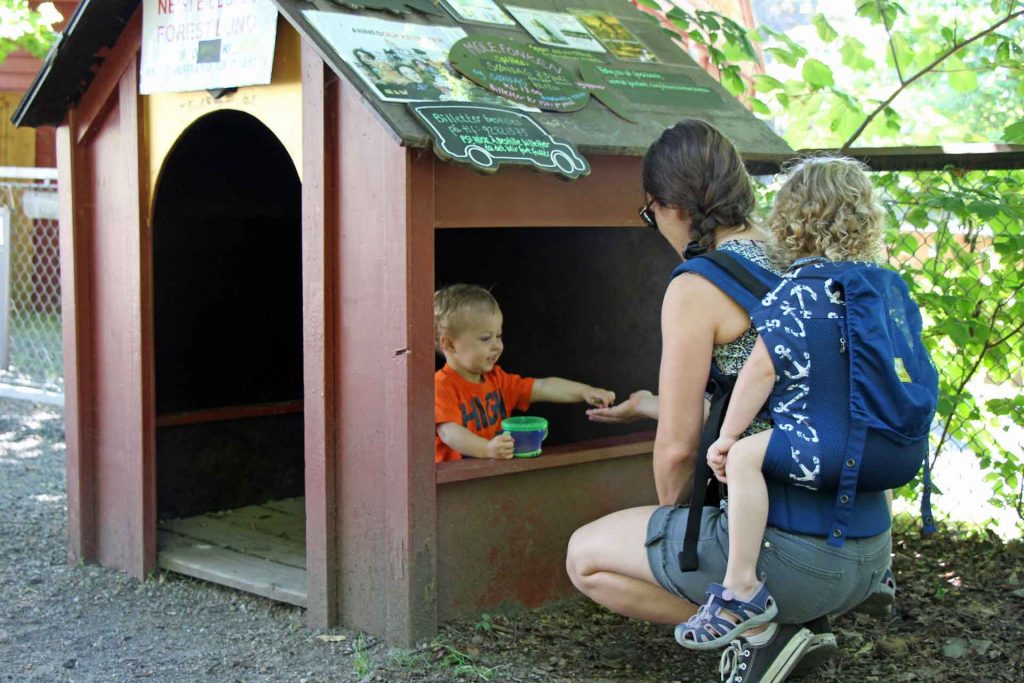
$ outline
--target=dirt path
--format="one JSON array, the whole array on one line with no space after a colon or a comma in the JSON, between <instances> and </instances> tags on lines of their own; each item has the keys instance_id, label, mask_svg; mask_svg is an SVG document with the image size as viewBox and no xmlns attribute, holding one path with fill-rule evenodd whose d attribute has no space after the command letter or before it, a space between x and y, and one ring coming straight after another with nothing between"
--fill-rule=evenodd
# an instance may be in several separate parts
<instances>
[{"instance_id":1,"label":"dirt path","mask_svg":"<svg viewBox=\"0 0 1024 683\"><path fill-rule=\"evenodd\" d=\"M673 643L671 629L625 620L580 599L538 610L496 614L446 625L437 639L415 651L390 650L372 638L338 628L325 633L304 628L302 610L167 573L141 583L100 567L68 567L65 561L64 445L62 415L51 408L0 400L0 681L53 683L66 681L252 682L332 683L346 681L717 681L717 656L687 654ZM895 566L901 593L894 616L881 620L845 616L836 621L842 655L812 679L818 681L929 681L1024 682L1024 544L945 530L932 540L921 541L911 529L898 533Z\"/></svg>"}]
</instances>

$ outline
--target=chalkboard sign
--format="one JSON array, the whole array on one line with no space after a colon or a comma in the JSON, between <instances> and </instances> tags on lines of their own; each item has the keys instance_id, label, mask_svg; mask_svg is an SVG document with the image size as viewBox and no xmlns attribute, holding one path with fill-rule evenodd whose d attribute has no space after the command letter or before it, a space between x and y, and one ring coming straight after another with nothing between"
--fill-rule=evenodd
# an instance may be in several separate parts
<instances>
[{"instance_id":1,"label":"chalkboard sign","mask_svg":"<svg viewBox=\"0 0 1024 683\"><path fill-rule=\"evenodd\" d=\"M397 15L405 15L414 11L424 14L435 16L444 17L445 13L438 8L431 0L331 0L336 4L352 9L359 10L367 9L386 12Z\"/></svg>"},{"instance_id":2,"label":"chalkboard sign","mask_svg":"<svg viewBox=\"0 0 1024 683\"><path fill-rule=\"evenodd\" d=\"M632 104L660 108L719 108L724 104L718 94L708 88L698 85L688 77L677 72L641 65L626 67L620 67L581 62L580 69L584 81L603 84L621 94L624 99Z\"/></svg>"},{"instance_id":3,"label":"chalkboard sign","mask_svg":"<svg viewBox=\"0 0 1024 683\"><path fill-rule=\"evenodd\" d=\"M512 101L550 111L569 112L581 109L589 101L589 93L577 85L577 79L565 66L537 52L528 44L498 36L472 35L461 39L453 45L449 53L449 63L458 71L479 85Z\"/></svg>"},{"instance_id":4,"label":"chalkboard sign","mask_svg":"<svg viewBox=\"0 0 1024 683\"><path fill-rule=\"evenodd\" d=\"M468 103L427 103L409 103L409 108L431 134L435 153L442 159L468 164L479 170L490 173L496 172L500 164L529 165L539 170L558 173L570 180L590 174L590 166L570 142L553 137L526 113L506 108Z\"/></svg>"}]
</instances>

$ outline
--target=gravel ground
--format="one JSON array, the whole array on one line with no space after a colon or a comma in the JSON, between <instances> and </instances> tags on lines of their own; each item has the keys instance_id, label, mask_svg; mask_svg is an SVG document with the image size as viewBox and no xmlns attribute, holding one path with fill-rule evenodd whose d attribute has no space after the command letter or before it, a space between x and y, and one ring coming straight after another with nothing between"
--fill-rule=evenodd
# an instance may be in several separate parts
<instances>
[{"instance_id":1,"label":"gravel ground","mask_svg":"<svg viewBox=\"0 0 1024 683\"><path fill-rule=\"evenodd\" d=\"M67 681L249 682L325 683L387 681L569 681L583 683L618 681L717 681L717 655L687 653L673 643L671 629L623 619L580 598L537 610L496 613L445 625L436 639L412 651L389 649L371 637L341 629L322 631L305 628L303 610L169 573L139 581L97 566L68 566L66 562L63 419L56 409L0 399L0 681L57 683ZM1024 543L1003 543L996 535L949 529L923 541L907 527L897 533L894 566L901 590L895 614L880 620L846 614L834 623L842 653L808 680L830 683L841 681L962 682L1024 681Z\"/></svg>"}]
</instances>

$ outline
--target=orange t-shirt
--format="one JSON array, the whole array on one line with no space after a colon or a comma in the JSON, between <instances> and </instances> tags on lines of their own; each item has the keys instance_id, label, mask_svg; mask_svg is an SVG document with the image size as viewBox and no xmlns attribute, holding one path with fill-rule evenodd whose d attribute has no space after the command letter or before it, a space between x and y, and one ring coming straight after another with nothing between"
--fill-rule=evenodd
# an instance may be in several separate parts
<instances>
[{"instance_id":1,"label":"orange t-shirt","mask_svg":"<svg viewBox=\"0 0 1024 683\"><path fill-rule=\"evenodd\" d=\"M435 373L435 425L451 422L462 426L477 435L488 440L494 437L501 428L501 421L511 413L511 409L524 411L529 408L534 379L507 373L497 366L482 376L482 382L478 384L466 380L447 365ZM435 462L462 460L462 454L449 448L435 433Z\"/></svg>"}]
</instances>

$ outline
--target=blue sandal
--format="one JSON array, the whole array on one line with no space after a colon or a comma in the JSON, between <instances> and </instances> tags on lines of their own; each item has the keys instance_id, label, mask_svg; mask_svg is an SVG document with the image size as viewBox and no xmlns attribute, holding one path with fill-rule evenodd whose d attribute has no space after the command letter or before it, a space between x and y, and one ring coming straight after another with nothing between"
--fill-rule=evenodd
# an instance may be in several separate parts
<instances>
[{"instance_id":1,"label":"blue sandal","mask_svg":"<svg viewBox=\"0 0 1024 683\"><path fill-rule=\"evenodd\" d=\"M896 582L891 568L887 568L880 580L871 593L860 604L853 608L853 611L879 617L884 617L891 613L896 593Z\"/></svg>"},{"instance_id":2,"label":"blue sandal","mask_svg":"<svg viewBox=\"0 0 1024 683\"><path fill-rule=\"evenodd\" d=\"M758 589L749 601L738 600L732 591L718 583L711 583L708 588L709 601L698 609L697 614L677 626L675 632L676 641L685 648L699 650L707 650L724 646L738 637L749 629L770 622L778 612L777 604L762 581Z\"/></svg>"}]
</instances>

